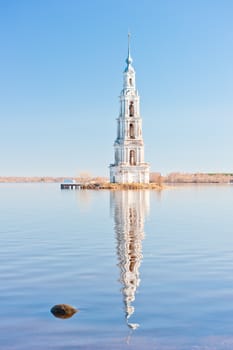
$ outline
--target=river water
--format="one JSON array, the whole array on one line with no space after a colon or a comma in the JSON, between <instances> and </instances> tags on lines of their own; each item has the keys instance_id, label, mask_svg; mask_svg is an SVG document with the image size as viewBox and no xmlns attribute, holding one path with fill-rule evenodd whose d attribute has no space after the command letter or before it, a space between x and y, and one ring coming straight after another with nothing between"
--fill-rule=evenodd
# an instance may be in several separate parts
<instances>
[{"instance_id":1,"label":"river water","mask_svg":"<svg viewBox=\"0 0 233 350\"><path fill-rule=\"evenodd\" d=\"M159 350L233 350L233 185L208 185L180 186L159 191L96 191L60 190L59 184L0 184L0 350L27 350L72 350L77 349L126 350L152 349ZM78 308L79 312L69 319L55 318L50 311L51 307L60 303L66 303Z\"/></svg>"}]
</instances>

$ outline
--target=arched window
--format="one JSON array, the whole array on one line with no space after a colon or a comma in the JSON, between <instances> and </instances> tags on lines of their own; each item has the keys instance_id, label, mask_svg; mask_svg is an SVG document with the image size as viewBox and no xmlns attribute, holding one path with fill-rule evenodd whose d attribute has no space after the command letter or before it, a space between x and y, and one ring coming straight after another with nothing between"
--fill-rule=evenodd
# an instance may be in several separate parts
<instances>
[{"instance_id":1,"label":"arched window","mask_svg":"<svg viewBox=\"0 0 233 350\"><path fill-rule=\"evenodd\" d=\"M132 78L130 78L129 81L130 86L134 85L132 83Z\"/></svg>"},{"instance_id":2,"label":"arched window","mask_svg":"<svg viewBox=\"0 0 233 350\"><path fill-rule=\"evenodd\" d=\"M129 134L131 139L134 139L135 137L134 129L134 125L131 123L130 122L129 129Z\"/></svg>"},{"instance_id":3,"label":"arched window","mask_svg":"<svg viewBox=\"0 0 233 350\"><path fill-rule=\"evenodd\" d=\"M134 150L130 150L130 155L129 153L130 157L130 165L136 165L135 152Z\"/></svg>"},{"instance_id":4,"label":"arched window","mask_svg":"<svg viewBox=\"0 0 233 350\"><path fill-rule=\"evenodd\" d=\"M130 116L134 116L134 105L132 100L130 103L129 110L129 114Z\"/></svg>"},{"instance_id":5,"label":"arched window","mask_svg":"<svg viewBox=\"0 0 233 350\"><path fill-rule=\"evenodd\" d=\"M118 162L118 150L115 150L115 163L117 166Z\"/></svg>"}]
</instances>

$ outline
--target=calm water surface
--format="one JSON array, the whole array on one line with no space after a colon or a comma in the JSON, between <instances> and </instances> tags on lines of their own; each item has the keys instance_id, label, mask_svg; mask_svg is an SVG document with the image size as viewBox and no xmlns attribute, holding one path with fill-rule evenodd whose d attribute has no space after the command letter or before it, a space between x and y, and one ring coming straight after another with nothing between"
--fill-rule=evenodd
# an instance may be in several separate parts
<instances>
[{"instance_id":1,"label":"calm water surface","mask_svg":"<svg viewBox=\"0 0 233 350\"><path fill-rule=\"evenodd\" d=\"M49 349L64 350L82 349L125 350L153 349L160 350L233 350L233 186L195 186L179 187L158 192L148 191L60 191L58 184L0 184L0 193L0 349L29 350ZM81 310L70 319L62 320L54 317L50 312L50 308L57 303L68 303Z\"/></svg>"}]
</instances>

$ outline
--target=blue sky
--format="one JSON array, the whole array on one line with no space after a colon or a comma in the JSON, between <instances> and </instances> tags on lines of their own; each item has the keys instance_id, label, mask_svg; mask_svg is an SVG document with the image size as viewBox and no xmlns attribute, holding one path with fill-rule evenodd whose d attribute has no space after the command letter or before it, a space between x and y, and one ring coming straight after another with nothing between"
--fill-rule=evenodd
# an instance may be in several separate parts
<instances>
[{"instance_id":1,"label":"blue sky","mask_svg":"<svg viewBox=\"0 0 233 350\"><path fill-rule=\"evenodd\" d=\"M0 147L1 153L0 176L42 176L77 175L84 171L94 175L108 176L108 166L113 160L113 145L116 135L116 120L119 110L119 96L122 85L127 49L127 32L132 32L131 51L136 72L137 87L141 98L141 113L143 120L143 133L145 144L145 158L151 165L151 170L165 174L173 171L188 172L233 172L233 96L233 0L145 0L141 1L73 0L0 0Z\"/></svg>"}]
</instances>

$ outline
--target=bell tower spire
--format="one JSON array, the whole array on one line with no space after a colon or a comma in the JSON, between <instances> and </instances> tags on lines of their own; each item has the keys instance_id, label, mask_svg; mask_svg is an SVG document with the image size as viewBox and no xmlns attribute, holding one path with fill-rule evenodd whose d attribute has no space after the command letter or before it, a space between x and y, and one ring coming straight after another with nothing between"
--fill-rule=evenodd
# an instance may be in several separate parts
<instances>
[{"instance_id":1,"label":"bell tower spire","mask_svg":"<svg viewBox=\"0 0 233 350\"><path fill-rule=\"evenodd\" d=\"M131 35L132 34L128 33L128 54L126 60L127 68L126 66L125 71L127 71L131 68L132 69L133 67L131 66L133 61L130 54L130 39Z\"/></svg>"},{"instance_id":2,"label":"bell tower spire","mask_svg":"<svg viewBox=\"0 0 233 350\"><path fill-rule=\"evenodd\" d=\"M132 65L133 60L132 60L130 52L130 34L128 34L128 54L126 60L127 65L123 73L123 88L120 95L120 112L117 121L117 137L114 144L115 154L115 163L110 165L110 182L125 183L149 183L149 165L144 162L144 146L142 134L142 122L140 114L140 99L136 88L135 71Z\"/></svg>"}]
</instances>

